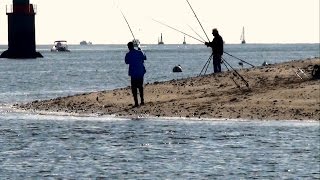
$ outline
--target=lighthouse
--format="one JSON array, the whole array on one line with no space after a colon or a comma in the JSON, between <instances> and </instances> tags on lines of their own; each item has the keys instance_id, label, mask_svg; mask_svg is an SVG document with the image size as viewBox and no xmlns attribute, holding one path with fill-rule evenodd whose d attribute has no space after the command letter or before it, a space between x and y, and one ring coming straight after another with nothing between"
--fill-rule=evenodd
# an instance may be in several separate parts
<instances>
[{"instance_id":1,"label":"lighthouse","mask_svg":"<svg viewBox=\"0 0 320 180\"><path fill-rule=\"evenodd\" d=\"M13 0L13 4L6 7L6 13L8 17L8 49L1 54L0 58L24 59L43 57L39 52L36 52L35 31L35 22L36 6L29 3L29 0Z\"/></svg>"}]
</instances>

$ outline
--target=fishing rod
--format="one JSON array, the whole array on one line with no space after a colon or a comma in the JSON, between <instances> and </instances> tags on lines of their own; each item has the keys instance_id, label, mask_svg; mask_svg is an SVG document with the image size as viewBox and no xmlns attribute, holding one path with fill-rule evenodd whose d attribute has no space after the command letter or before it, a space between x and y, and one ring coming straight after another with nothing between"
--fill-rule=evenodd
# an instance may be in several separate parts
<instances>
[{"instance_id":1,"label":"fishing rod","mask_svg":"<svg viewBox=\"0 0 320 180\"><path fill-rule=\"evenodd\" d=\"M123 17L126 22L133 37L134 41L136 40L136 39L132 30L123 12L120 10Z\"/></svg>"},{"instance_id":2,"label":"fishing rod","mask_svg":"<svg viewBox=\"0 0 320 180\"><path fill-rule=\"evenodd\" d=\"M154 19L151 19L154 21L165 26L170 28L185 35L194 39L200 42L205 43L205 41L201 40L186 33L175 28L164 23Z\"/></svg>"},{"instance_id":3,"label":"fishing rod","mask_svg":"<svg viewBox=\"0 0 320 180\"><path fill-rule=\"evenodd\" d=\"M205 75L210 64L211 59L212 61L213 54L213 52L210 57L208 59L206 63L203 67L199 75L197 76L201 76L202 72L204 71L204 75ZM233 69L231 65L226 62L225 59L223 59L226 63L223 63L226 68L228 71L229 73L230 71L230 69L231 68ZM235 81L234 77L230 77L237 87L240 89L240 85ZM245 82L247 87L249 87L248 82L247 84L247 80L246 82L243 77L239 74L238 75L243 78L242 80ZM232 73L232 75L236 77L236 74ZM229 67L225 64L228 64L230 67L229 69ZM203 70L205 69L205 71Z\"/></svg>"},{"instance_id":4,"label":"fishing rod","mask_svg":"<svg viewBox=\"0 0 320 180\"><path fill-rule=\"evenodd\" d=\"M198 37L204 41L205 43L205 41L193 28L189 25L188 25L190 29L191 27L191 29L194 33L198 35Z\"/></svg>"},{"instance_id":5,"label":"fishing rod","mask_svg":"<svg viewBox=\"0 0 320 180\"><path fill-rule=\"evenodd\" d=\"M222 58L223 62L227 64L234 72L234 76L236 76L236 75L240 77L241 79L249 89L249 85L248 81L245 80L244 77L239 74L224 58Z\"/></svg>"},{"instance_id":6,"label":"fishing rod","mask_svg":"<svg viewBox=\"0 0 320 180\"><path fill-rule=\"evenodd\" d=\"M205 72L204 73L205 75L210 64L210 62L213 56L213 52L211 55L212 56L210 56L205 64L202 69L198 76L202 76L201 75L205 68Z\"/></svg>"},{"instance_id":7,"label":"fishing rod","mask_svg":"<svg viewBox=\"0 0 320 180\"><path fill-rule=\"evenodd\" d=\"M230 77L237 87L240 89L240 85L234 80L233 76ZM230 71L230 70L226 64L224 63L223 63L226 68L228 71L229 73ZM233 72L232 74L234 75Z\"/></svg>"},{"instance_id":8,"label":"fishing rod","mask_svg":"<svg viewBox=\"0 0 320 180\"><path fill-rule=\"evenodd\" d=\"M191 5L189 1L187 0L186 0L189 5L189 7L190 7L198 22L202 29L208 40L209 42L210 40L202 25L196 14Z\"/></svg>"},{"instance_id":9,"label":"fishing rod","mask_svg":"<svg viewBox=\"0 0 320 180\"><path fill-rule=\"evenodd\" d=\"M243 60L239 58L232 55L231 54L224 51L224 53L236 59L240 60L240 61L245 63L253 67L256 67L250 63Z\"/></svg>"}]
</instances>

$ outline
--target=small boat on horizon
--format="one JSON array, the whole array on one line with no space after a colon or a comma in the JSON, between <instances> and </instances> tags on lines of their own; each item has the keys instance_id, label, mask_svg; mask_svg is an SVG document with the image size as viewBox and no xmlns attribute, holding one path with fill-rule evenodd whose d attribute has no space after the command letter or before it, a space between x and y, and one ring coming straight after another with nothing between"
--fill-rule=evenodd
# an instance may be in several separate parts
<instances>
[{"instance_id":1,"label":"small boat on horizon","mask_svg":"<svg viewBox=\"0 0 320 180\"><path fill-rule=\"evenodd\" d=\"M68 48L67 41L65 40L57 40L59 41L55 41L53 47L51 48L51 52L70 52L70 50Z\"/></svg>"},{"instance_id":2,"label":"small boat on horizon","mask_svg":"<svg viewBox=\"0 0 320 180\"><path fill-rule=\"evenodd\" d=\"M92 45L92 42L88 41L88 42L83 40L83 41L80 42L80 45Z\"/></svg>"},{"instance_id":3,"label":"small boat on horizon","mask_svg":"<svg viewBox=\"0 0 320 180\"><path fill-rule=\"evenodd\" d=\"M183 44L186 45L185 35L184 38Z\"/></svg>"}]
</instances>

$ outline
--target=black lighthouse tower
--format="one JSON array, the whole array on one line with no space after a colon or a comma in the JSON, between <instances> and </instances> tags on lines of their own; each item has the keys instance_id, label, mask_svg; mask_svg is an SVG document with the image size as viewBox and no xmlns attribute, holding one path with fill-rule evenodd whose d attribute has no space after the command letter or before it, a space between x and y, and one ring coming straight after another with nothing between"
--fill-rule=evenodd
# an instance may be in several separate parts
<instances>
[{"instance_id":1,"label":"black lighthouse tower","mask_svg":"<svg viewBox=\"0 0 320 180\"><path fill-rule=\"evenodd\" d=\"M6 13L8 17L8 49L1 54L0 58L24 59L33 58L44 57L38 52L36 52L35 31L35 16L36 12L33 4L29 4L29 0L13 0L13 5L6 9Z\"/></svg>"}]
</instances>

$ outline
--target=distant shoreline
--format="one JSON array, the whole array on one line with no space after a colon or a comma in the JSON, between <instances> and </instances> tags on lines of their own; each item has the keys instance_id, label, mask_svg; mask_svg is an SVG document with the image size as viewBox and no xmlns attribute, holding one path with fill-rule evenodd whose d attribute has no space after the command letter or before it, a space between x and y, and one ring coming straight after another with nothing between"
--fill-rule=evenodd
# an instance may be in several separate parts
<instances>
[{"instance_id":1,"label":"distant shoreline","mask_svg":"<svg viewBox=\"0 0 320 180\"><path fill-rule=\"evenodd\" d=\"M194 119L222 119L255 120L320 120L320 81L310 79L310 74L314 64L320 64L320 58L297 60L283 63L247 69L237 70L248 81L250 89L247 88L241 80L228 71L222 73L162 82L157 82L145 85L145 98L146 104L136 108L132 108L132 95L129 87L105 91L87 93L41 101L35 101L24 104L18 104L14 105L15 108L28 111L38 112L67 113L83 115L109 115L119 117L168 117ZM300 79L295 73L299 68L304 71L308 77L302 75L303 79ZM241 87L238 89L232 79L233 78Z\"/></svg>"}]
</instances>

